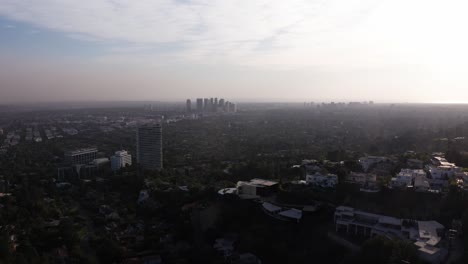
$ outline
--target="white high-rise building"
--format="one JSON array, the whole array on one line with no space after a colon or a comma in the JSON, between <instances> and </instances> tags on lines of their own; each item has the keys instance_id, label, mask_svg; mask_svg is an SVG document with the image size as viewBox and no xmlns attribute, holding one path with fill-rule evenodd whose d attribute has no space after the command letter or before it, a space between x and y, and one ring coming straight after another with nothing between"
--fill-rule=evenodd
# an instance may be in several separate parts
<instances>
[{"instance_id":1,"label":"white high-rise building","mask_svg":"<svg viewBox=\"0 0 468 264\"><path fill-rule=\"evenodd\" d=\"M123 151L117 151L116 150L115 155L111 156L111 167L113 171L116 171L128 165L130 166L132 163L132 157L127 151L121 150Z\"/></svg>"},{"instance_id":2,"label":"white high-rise building","mask_svg":"<svg viewBox=\"0 0 468 264\"><path fill-rule=\"evenodd\" d=\"M137 161L140 166L145 169L152 170L159 170L163 168L162 160L163 156L162 151L162 128L160 124L148 124L146 125L138 126L137 131Z\"/></svg>"}]
</instances>

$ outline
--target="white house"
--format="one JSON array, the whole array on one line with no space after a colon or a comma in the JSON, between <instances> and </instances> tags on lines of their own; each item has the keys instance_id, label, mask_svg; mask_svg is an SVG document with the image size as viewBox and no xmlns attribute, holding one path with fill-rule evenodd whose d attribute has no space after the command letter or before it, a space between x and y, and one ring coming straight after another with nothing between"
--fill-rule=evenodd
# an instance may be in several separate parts
<instances>
[{"instance_id":1,"label":"white house","mask_svg":"<svg viewBox=\"0 0 468 264\"><path fill-rule=\"evenodd\" d=\"M427 166L432 179L439 179L443 180L454 177L455 173L460 172L461 168L456 166L452 163L448 163L451 165L432 166L434 165Z\"/></svg>"},{"instance_id":2,"label":"white house","mask_svg":"<svg viewBox=\"0 0 468 264\"><path fill-rule=\"evenodd\" d=\"M421 177L425 178L426 174L423 170L419 169L414 169L416 170L410 169L401 169L401 170L396 177L392 178L391 182L391 186L394 187L408 187L412 186L413 182L416 177Z\"/></svg>"},{"instance_id":3,"label":"white house","mask_svg":"<svg viewBox=\"0 0 468 264\"><path fill-rule=\"evenodd\" d=\"M435 221L421 221L406 219L401 219L383 215L375 214L357 210L351 207L340 206L336 208L334 217L335 225L337 232L341 231L367 237L371 237L379 235L392 239L406 239L412 241L418 248L418 253L421 258L431 263L441 263L447 254L446 250L440 247L439 242L441 241L444 229L444 226Z\"/></svg>"},{"instance_id":4,"label":"white house","mask_svg":"<svg viewBox=\"0 0 468 264\"><path fill-rule=\"evenodd\" d=\"M127 165L131 165L132 163L132 157L127 151L121 150L122 151L117 151L114 153L116 154L111 157L111 167L113 171L116 171L126 166Z\"/></svg>"},{"instance_id":5,"label":"white house","mask_svg":"<svg viewBox=\"0 0 468 264\"><path fill-rule=\"evenodd\" d=\"M441 179L443 180L454 177L455 173L460 172L461 168L457 166L453 163L448 162L444 157L437 155L436 155L432 157L431 162L432 164L427 166L427 168L433 180L434 179Z\"/></svg>"}]
</instances>

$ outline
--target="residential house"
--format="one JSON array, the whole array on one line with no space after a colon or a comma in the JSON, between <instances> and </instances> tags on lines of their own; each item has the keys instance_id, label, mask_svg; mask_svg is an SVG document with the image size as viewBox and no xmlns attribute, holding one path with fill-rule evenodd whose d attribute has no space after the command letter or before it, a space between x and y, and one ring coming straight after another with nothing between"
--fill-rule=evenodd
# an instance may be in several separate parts
<instances>
[{"instance_id":1,"label":"residential house","mask_svg":"<svg viewBox=\"0 0 468 264\"><path fill-rule=\"evenodd\" d=\"M323 188L335 188L336 184L338 183L338 179L337 175L333 174L322 174L318 172L314 173L316 174L307 174L306 177L306 182L307 184Z\"/></svg>"},{"instance_id":2,"label":"residential house","mask_svg":"<svg viewBox=\"0 0 468 264\"><path fill-rule=\"evenodd\" d=\"M346 182L356 184L360 186L362 191L367 190L372 190L376 191L378 190L377 181L377 177L375 174L367 173L362 173L352 172L346 176Z\"/></svg>"},{"instance_id":3,"label":"residential house","mask_svg":"<svg viewBox=\"0 0 468 264\"><path fill-rule=\"evenodd\" d=\"M433 179L448 180L446 179L454 177L455 173L460 172L461 168L457 166L453 163L448 162L444 157L440 156L433 156L431 160L432 164L427 166L427 168L432 178Z\"/></svg>"},{"instance_id":4,"label":"residential house","mask_svg":"<svg viewBox=\"0 0 468 264\"><path fill-rule=\"evenodd\" d=\"M302 211L294 208L283 208L268 202L263 202L262 204L262 208L265 213L270 216L279 220L288 221L294 221L299 222L302 217Z\"/></svg>"},{"instance_id":5,"label":"residential house","mask_svg":"<svg viewBox=\"0 0 468 264\"><path fill-rule=\"evenodd\" d=\"M414 179L419 176L425 178L426 174L423 170L419 169L401 169L401 171L395 176L397 177L392 178L391 182L391 186L394 187L412 187Z\"/></svg>"},{"instance_id":6,"label":"residential house","mask_svg":"<svg viewBox=\"0 0 468 264\"><path fill-rule=\"evenodd\" d=\"M335 226L337 232L344 232L365 237L371 237L379 235L391 239L404 239L412 241L417 248L419 256L424 260L430 263L441 263L445 258L447 254L447 250L441 247L440 244L444 234L444 226L435 221L419 221L407 219L403 219L361 211L350 207L340 206L336 208L334 218Z\"/></svg>"},{"instance_id":7,"label":"residential house","mask_svg":"<svg viewBox=\"0 0 468 264\"><path fill-rule=\"evenodd\" d=\"M430 185L429 181L426 176L425 176L420 175L415 177L413 185L415 190L421 192L425 192L430 190Z\"/></svg>"},{"instance_id":8,"label":"residential house","mask_svg":"<svg viewBox=\"0 0 468 264\"><path fill-rule=\"evenodd\" d=\"M255 178L247 182L245 181L239 181L236 186L238 196L243 199L254 199L271 195L277 190L279 185L277 181L268 180Z\"/></svg>"},{"instance_id":9,"label":"residential house","mask_svg":"<svg viewBox=\"0 0 468 264\"><path fill-rule=\"evenodd\" d=\"M367 172L370 168L373 165L380 162L388 160L387 159L386 157L374 156L365 156L367 157L363 157L359 158L359 162L365 172Z\"/></svg>"}]
</instances>

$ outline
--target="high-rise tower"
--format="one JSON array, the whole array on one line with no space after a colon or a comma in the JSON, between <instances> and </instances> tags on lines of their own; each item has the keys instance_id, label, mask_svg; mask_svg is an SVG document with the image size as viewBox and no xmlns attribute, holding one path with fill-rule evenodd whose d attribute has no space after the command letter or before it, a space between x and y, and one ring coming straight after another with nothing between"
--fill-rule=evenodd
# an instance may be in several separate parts
<instances>
[{"instance_id":1,"label":"high-rise tower","mask_svg":"<svg viewBox=\"0 0 468 264\"><path fill-rule=\"evenodd\" d=\"M188 112L192 112L191 101L192 100L188 99L186 101L186 111Z\"/></svg>"},{"instance_id":2,"label":"high-rise tower","mask_svg":"<svg viewBox=\"0 0 468 264\"><path fill-rule=\"evenodd\" d=\"M159 170L163 168L162 160L163 156L162 151L162 128L161 124L149 124L147 125L142 125L137 127L137 133L136 137L137 141L137 161L140 166L145 169L152 170Z\"/></svg>"},{"instance_id":3,"label":"high-rise tower","mask_svg":"<svg viewBox=\"0 0 468 264\"><path fill-rule=\"evenodd\" d=\"M197 102L196 100L197 106L197 112L202 112L203 110L203 99L201 98L197 98Z\"/></svg>"}]
</instances>

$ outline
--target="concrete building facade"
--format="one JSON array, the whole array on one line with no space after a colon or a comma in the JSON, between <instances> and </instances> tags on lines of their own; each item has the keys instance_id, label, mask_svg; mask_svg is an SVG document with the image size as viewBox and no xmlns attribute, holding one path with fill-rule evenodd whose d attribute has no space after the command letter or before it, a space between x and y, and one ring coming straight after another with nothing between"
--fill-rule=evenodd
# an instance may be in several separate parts
<instances>
[{"instance_id":1,"label":"concrete building facade","mask_svg":"<svg viewBox=\"0 0 468 264\"><path fill-rule=\"evenodd\" d=\"M94 160L96 159L97 153L98 152L97 148L84 148L86 149L81 149L70 151L65 152L64 159L65 157L65 162L69 164L69 165L88 164Z\"/></svg>"},{"instance_id":2,"label":"concrete building facade","mask_svg":"<svg viewBox=\"0 0 468 264\"><path fill-rule=\"evenodd\" d=\"M122 151L117 151L116 150L115 155L111 156L111 169L114 171L116 171L126 166L127 165L131 165L132 163L132 157L127 151L121 150Z\"/></svg>"},{"instance_id":3,"label":"concrete building facade","mask_svg":"<svg viewBox=\"0 0 468 264\"><path fill-rule=\"evenodd\" d=\"M146 125L142 125L137 127L137 161L140 166L145 169L152 170L159 170L163 168L163 164L162 160L163 156L162 151L162 128L161 124L148 124Z\"/></svg>"}]
</instances>

